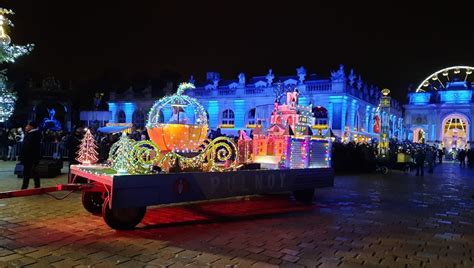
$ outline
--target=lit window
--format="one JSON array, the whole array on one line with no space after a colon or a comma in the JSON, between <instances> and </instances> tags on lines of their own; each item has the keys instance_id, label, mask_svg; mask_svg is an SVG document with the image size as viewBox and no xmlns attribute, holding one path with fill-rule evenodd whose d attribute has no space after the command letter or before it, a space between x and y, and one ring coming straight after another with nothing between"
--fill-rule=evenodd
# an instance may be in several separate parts
<instances>
[{"instance_id":1,"label":"lit window","mask_svg":"<svg viewBox=\"0 0 474 268\"><path fill-rule=\"evenodd\" d=\"M222 114L222 122L220 122L224 125L234 125L234 117L235 119L234 112L230 109L226 109L228 110L224 110Z\"/></svg>"},{"instance_id":2,"label":"lit window","mask_svg":"<svg viewBox=\"0 0 474 268\"><path fill-rule=\"evenodd\" d=\"M254 109L249 110L247 117L247 124L250 125L255 125L256 121L255 122L256 116L256 108L252 108Z\"/></svg>"},{"instance_id":3,"label":"lit window","mask_svg":"<svg viewBox=\"0 0 474 268\"><path fill-rule=\"evenodd\" d=\"M120 123L125 123L126 121L126 116L124 111L122 110L118 112L117 117L117 122Z\"/></svg>"}]
</instances>

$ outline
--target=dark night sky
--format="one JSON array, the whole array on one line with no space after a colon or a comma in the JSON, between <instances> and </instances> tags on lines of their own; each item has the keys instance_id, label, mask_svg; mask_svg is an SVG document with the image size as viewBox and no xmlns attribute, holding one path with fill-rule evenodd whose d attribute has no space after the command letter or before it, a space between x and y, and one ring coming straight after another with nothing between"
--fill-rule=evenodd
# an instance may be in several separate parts
<instances>
[{"instance_id":1,"label":"dark night sky","mask_svg":"<svg viewBox=\"0 0 474 268\"><path fill-rule=\"evenodd\" d=\"M364 81L383 87L389 87L399 100L405 101L404 95L409 84L416 85L437 69L457 64L464 65L474 65L473 11L469 8L468 1L447 1L443 3L411 1L404 3L399 1L307 1L224 1L58 1L8 0L1 3L3 7L15 9L16 15L11 18L16 26L10 35L16 44L35 43L36 47L32 55L23 57L14 68L31 70L35 73L50 73L61 79L85 80L97 77L108 70L118 70L127 77L139 73L157 75L164 70L172 70L181 73L185 79L192 73L198 80L204 78L206 71L218 71L224 79L235 79L239 72L245 72L247 76L266 74L270 67L278 75L295 75L295 68L304 65L309 72L327 75L341 63L361 74Z\"/></svg>"}]
</instances>

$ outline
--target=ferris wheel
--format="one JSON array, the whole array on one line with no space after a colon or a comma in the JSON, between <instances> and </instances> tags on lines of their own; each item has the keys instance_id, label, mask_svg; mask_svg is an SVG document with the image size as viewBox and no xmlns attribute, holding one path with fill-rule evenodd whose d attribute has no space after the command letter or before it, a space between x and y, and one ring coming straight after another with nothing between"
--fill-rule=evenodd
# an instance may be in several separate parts
<instances>
[{"instance_id":1,"label":"ferris wheel","mask_svg":"<svg viewBox=\"0 0 474 268\"><path fill-rule=\"evenodd\" d=\"M448 88L453 82L460 82L469 83L474 82L474 77L470 75L473 73L474 67L466 66L453 66L438 71L434 73L429 76L421 83L420 83L416 89L416 92L424 92L436 90L444 90Z\"/></svg>"}]
</instances>

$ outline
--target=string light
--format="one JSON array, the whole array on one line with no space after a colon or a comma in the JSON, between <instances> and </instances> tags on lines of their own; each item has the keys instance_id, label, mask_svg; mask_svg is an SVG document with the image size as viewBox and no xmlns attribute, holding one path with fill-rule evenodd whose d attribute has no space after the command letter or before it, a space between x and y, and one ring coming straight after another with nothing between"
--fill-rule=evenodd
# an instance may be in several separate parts
<instances>
[{"instance_id":1,"label":"string light","mask_svg":"<svg viewBox=\"0 0 474 268\"><path fill-rule=\"evenodd\" d=\"M98 148L96 144L95 145L95 140L89 129L88 128L81 142L79 150L77 153L78 157L75 159L78 161L83 165L88 165L95 164L98 160L98 154L96 150Z\"/></svg>"},{"instance_id":2,"label":"string light","mask_svg":"<svg viewBox=\"0 0 474 268\"><path fill-rule=\"evenodd\" d=\"M195 99L183 94L186 90L195 88L193 84L189 83L181 83L178 88L177 93L170 96L167 96L157 101L151 108L149 113L147 127L148 133L152 141L163 151L173 151L180 152L195 151L202 143L206 139L208 128L208 124L206 112L203 106ZM194 122L189 122L185 109L193 113L194 118ZM164 112L174 114L167 123L165 123Z\"/></svg>"},{"instance_id":3,"label":"string light","mask_svg":"<svg viewBox=\"0 0 474 268\"><path fill-rule=\"evenodd\" d=\"M15 92L11 91L6 88L7 77L4 74L4 72L0 72L0 123L6 122L11 116L13 113L15 108L15 104L17 99L17 95Z\"/></svg>"},{"instance_id":4,"label":"string light","mask_svg":"<svg viewBox=\"0 0 474 268\"><path fill-rule=\"evenodd\" d=\"M124 174L133 173L132 167L132 162L133 148L135 141L127 137L126 133L123 131L122 135L118 141L112 145L109 154L109 159L111 163L111 167L119 174Z\"/></svg>"},{"instance_id":5,"label":"string light","mask_svg":"<svg viewBox=\"0 0 474 268\"><path fill-rule=\"evenodd\" d=\"M32 44L24 46L11 45L11 38L6 32L4 27L9 26L13 27L13 23L5 16L15 13L11 10L0 8L0 64L7 62L14 62L16 58L29 53L33 48ZM13 114L17 97L16 93L7 89L6 86L7 79L4 71L0 72L0 123L6 122L11 116Z\"/></svg>"},{"instance_id":6,"label":"string light","mask_svg":"<svg viewBox=\"0 0 474 268\"><path fill-rule=\"evenodd\" d=\"M0 8L0 63L9 62L15 62L16 58L20 57L20 56L28 54L32 50L34 46L33 44L29 44L25 46L11 45L11 40L10 36L6 33L5 26L9 26L13 27L13 23L4 15L10 15L15 13L11 10Z\"/></svg>"}]
</instances>

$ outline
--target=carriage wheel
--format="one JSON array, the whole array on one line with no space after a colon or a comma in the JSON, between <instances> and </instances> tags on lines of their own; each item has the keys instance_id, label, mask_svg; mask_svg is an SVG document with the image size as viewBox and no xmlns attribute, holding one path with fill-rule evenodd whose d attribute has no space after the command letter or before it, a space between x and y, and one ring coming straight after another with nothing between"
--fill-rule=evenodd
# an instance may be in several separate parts
<instances>
[{"instance_id":1,"label":"carriage wheel","mask_svg":"<svg viewBox=\"0 0 474 268\"><path fill-rule=\"evenodd\" d=\"M109 206L110 199L107 197L102 208L102 215L107 225L112 228L118 230L128 230L132 229L141 222L146 212L146 207L130 208L113 208L112 210Z\"/></svg>"},{"instance_id":2,"label":"carriage wheel","mask_svg":"<svg viewBox=\"0 0 474 268\"><path fill-rule=\"evenodd\" d=\"M314 196L314 192L315 190L314 188L312 189L299 190L293 191L293 192L295 199L300 202L307 204L311 204L313 200Z\"/></svg>"},{"instance_id":3,"label":"carriage wheel","mask_svg":"<svg viewBox=\"0 0 474 268\"><path fill-rule=\"evenodd\" d=\"M102 211L102 208L104 201L102 192L97 192L83 191L82 194L82 203L85 209L89 212L95 215L100 215Z\"/></svg>"}]
</instances>

